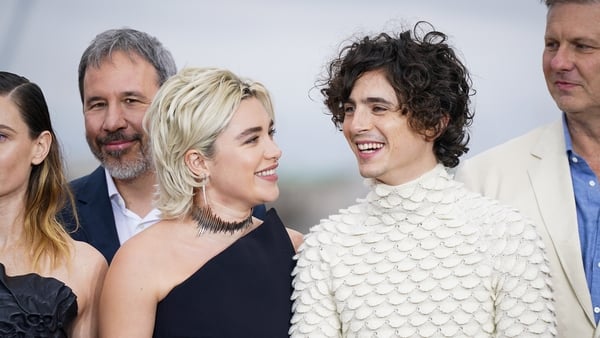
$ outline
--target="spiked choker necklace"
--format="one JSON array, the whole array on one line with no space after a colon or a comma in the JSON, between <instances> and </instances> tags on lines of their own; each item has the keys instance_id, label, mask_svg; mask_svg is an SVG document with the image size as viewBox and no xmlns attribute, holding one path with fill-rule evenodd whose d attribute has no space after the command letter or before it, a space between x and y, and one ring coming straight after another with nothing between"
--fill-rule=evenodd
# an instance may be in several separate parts
<instances>
[{"instance_id":1,"label":"spiked choker necklace","mask_svg":"<svg viewBox=\"0 0 600 338\"><path fill-rule=\"evenodd\" d=\"M212 210L208 207L194 207L191 216L197 222L198 235L201 235L206 232L213 233L231 233L248 228L253 222L252 208L248 217L240 222L228 222L223 220L212 212Z\"/></svg>"}]
</instances>

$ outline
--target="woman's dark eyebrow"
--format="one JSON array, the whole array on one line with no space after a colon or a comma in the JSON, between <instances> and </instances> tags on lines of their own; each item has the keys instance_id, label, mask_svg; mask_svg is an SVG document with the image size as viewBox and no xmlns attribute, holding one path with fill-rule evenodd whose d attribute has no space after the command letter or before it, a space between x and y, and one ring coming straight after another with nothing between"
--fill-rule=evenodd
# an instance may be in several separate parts
<instances>
[{"instance_id":1,"label":"woman's dark eyebrow","mask_svg":"<svg viewBox=\"0 0 600 338\"><path fill-rule=\"evenodd\" d=\"M259 126L257 127L252 127L245 130L239 134L236 138L238 140L248 136L252 134L261 132L263 129L263 128Z\"/></svg>"},{"instance_id":2,"label":"woman's dark eyebrow","mask_svg":"<svg viewBox=\"0 0 600 338\"><path fill-rule=\"evenodd\" d=\"M1 124L0 125L0 130L5 130L9 131L16 132L16 130L7 125Z\"/></svg>"},{"instance_id":3,"label":"woman's dark eyebrow","mask_svg":"<svg viewBox=\"0 0 600 338\"><path fill-rule=\"evenodd\" d=\"M247 136L252 134L261 132L263 129L263 128L259 126L257 127L252 127L245 130L239 134L236 138L238 140L243 138ZM272 119L269 125L269 129L273 127L274 123L274 122Z\"/></svg>"}]
</instances>

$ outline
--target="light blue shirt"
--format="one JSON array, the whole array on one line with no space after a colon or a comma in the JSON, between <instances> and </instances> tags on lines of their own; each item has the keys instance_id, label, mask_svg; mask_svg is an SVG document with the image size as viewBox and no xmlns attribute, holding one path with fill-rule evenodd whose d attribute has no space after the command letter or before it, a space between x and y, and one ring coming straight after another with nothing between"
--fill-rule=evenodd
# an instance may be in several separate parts
<instances>
[{"instance_id":1,"label":"light blue shirt","mask_svg":"<svg viewBox=\"0 0 600 338\"><path fill-rule=\"evenodd\" d=\"M579 236L585 274L592 301L593 310L597 324L600 319L600 239L599 235L600 205L600 187L598 179L585 160L572 149L572 142L565 117L563 115L563 128L573 187L575 198Z\"/></svg>"}]
</instances>

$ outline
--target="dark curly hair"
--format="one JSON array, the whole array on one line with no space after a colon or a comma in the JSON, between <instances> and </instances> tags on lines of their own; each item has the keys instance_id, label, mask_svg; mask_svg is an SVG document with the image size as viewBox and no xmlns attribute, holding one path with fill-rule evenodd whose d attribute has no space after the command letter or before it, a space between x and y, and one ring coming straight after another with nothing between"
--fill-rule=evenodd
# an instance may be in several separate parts
<instances>
[{"instance_id":1,"label":"dark curly hair","mask_svg":"<svg viewBox=\"0 0 600 338\"><path fill-rule=\"evenodd\" d=\"M411 29L394 36L383 33L373 37L367 36L342 48L338 56L328 64L325 77L317 83L336 128L341 129L344 119L343 104L348 102L350 94L357 79L367 72L378 70L382 71L395 91L401 107L401 114L407 115L410 128L430 139L434 139L434 151L437 161L448 167L456 167L459 163L459 157L468 151L467 145L469 140L467 129L472 124L473 114L470 109L470 98L475 92L471 87L472 81L466 68L456 55L453 49L446 43L447 37L444 33L437 31L428 22L420 21ZM447 119L447 123L442 122Z\"/></svg>"}]
</instances>

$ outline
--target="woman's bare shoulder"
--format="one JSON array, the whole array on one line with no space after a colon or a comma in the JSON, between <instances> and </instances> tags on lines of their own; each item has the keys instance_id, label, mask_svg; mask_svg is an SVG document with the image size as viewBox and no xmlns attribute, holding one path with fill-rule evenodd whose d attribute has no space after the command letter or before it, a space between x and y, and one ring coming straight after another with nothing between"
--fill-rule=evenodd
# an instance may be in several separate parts
<instances>
[{"instance_id":1,"label":"woman's bare shoulder","mask_svg":"<svg viewBox=\"0 0 600 338\"><path fill-rule=\"evenodd\" d=\"M296 230L290 228L286 228L286 229L294 247L295 251L297 252L301 244L303 243L304 239L304 235L300 232Z\"/></svg>"},{"instance_id":2,"label":"woman's bare shoulder","mask_svg":"<svg viewBox=\"0 0 600 338\"><path fill-rule=\"evenodd\" d=\"M85 242L73 240L73 248L74 248L72 256L73 261L79 266L82 264L92 267L99 267L106 266L107 263L103 255L95 248L89 244Z\"/></svg>"}]
</instances>

